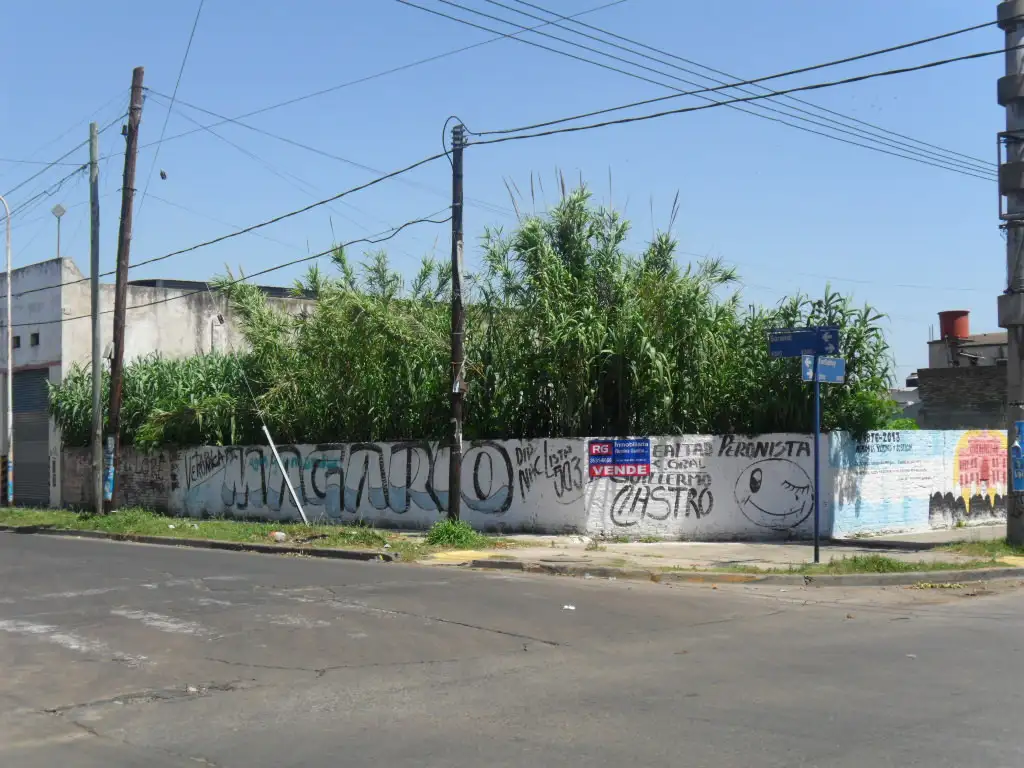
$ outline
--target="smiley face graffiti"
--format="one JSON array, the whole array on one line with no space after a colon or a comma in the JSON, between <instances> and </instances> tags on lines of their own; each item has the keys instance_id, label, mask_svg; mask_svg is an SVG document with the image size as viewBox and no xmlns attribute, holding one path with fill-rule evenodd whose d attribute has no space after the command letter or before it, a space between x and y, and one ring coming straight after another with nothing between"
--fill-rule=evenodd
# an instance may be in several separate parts
<instances>
[{"instance_id":1,"label":"smiley face graffiti","mask_svg":"<svg viewBox=\"0 0 1024 768\"><path fill-rule=\"evenodd\" d=\"M798 464L787 459L767 459L753 463L740 474L735 487L735 498L743 514L757 526L779 531L790 530L804 522L814 510L814 490L809 476Z\"/></svg>"}]
</instances>

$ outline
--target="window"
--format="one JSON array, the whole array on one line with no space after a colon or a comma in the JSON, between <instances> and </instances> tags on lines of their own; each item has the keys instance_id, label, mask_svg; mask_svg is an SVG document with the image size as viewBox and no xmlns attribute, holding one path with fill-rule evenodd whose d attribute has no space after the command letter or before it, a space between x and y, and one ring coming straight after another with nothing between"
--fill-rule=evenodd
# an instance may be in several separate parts
<instances>
[{"instance_id":1,"label":"window","mask_svg":"<svg viewBox=\"0 0 1024 768\"><path fill-rule=\"evenodd\" d=\"M40 334L37 332L31 333L30 338L30 345L34 347L39 346L40 340Z\"/></svg>"},{"instance_id":2,"label":"window","mask_svg":"<svg viewBox=\"0 0 1024 768\"><path fill-rule=\"evenodd\" d=\"M18 349L21 345L21 341L20 336L14 336L13 339L13 348Z\"/></svg>"}]
</instances>

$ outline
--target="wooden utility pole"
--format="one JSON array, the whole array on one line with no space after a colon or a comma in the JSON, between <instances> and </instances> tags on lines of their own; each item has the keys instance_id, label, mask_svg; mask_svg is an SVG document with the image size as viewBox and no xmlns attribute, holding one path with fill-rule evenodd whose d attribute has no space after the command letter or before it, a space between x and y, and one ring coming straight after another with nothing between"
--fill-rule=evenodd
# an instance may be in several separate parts
<instances>
[{"instance_id":1,"label":"wooden utility pole","mask_svg":"<svg viewBox=\"0 0 1024 768\"><path fill-rule=\"evenodd\" d=\"M463 422L464 380L464 312L462 296L463 230L463 153L465 137L463 124L456 124L452 130L452 235L451 270L452 274L451 333L452 398L451 405L452 437L449 471L448 520L458 520L460 516Z\"/></svg>"},{"instance_id":2,"label":"wooden utility pole","mask_svg":"<svg viewBox=\"0 0 1024 768\"><path fill-rule=\"evenodd\" d=\"M90 208L91 220L90 243L90 280L92 335L92 433L93 491L94 507L97 514L103 514L103 414L101 398L102 390L102 350L100 318L100 291L99 286L100 256L99 158L98 131L96 122L90 124Z\"/></svg>"},{"instance_id":3,"label":"wooden utility pole","mask_svg":"<svg viewBox=\"0 0 1024 768\"><path fill-rule=\"evenodd\" d=\"M138 67L133 70L130 107L126 134L126 147L122 191L122 198L117 256L113 336L113 359L111 365L111 375L108 443L112 441L112 449L110 475L104 487L104 497L112 509L116 495L116 488L123 378L125 322L134 192L139 130L143 105L143 89L144 67Z\"/></svg>"}]
</instances>

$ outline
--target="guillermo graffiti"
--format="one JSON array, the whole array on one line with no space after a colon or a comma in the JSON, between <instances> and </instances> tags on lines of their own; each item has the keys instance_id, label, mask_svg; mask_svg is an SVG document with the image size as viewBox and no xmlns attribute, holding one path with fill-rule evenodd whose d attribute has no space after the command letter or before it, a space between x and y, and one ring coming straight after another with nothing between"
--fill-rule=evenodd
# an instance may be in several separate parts
<instances>
[{"instance_id":1,"label":"guillermo graffiti","mask_svg":"<svg viewBox=\"0 0 1024 768\"><path fill-rule=\"evenodd\" d=\"M736 435L651 438L651 471L649 476L600 478L592 481L588 494L588 530L639 536L677 537L683 539L757 538L770 533L803 534L814 507L814 492L810 474L813 470L811 443L807 436L781 434L746 437Z\"/></svg>"},{"instance_id":2,"label":"guillermo graffiti","mask_svg":"<svg viewBox=\"0 0 1024 768\"><path fill-rule=\"evenodd\" d=\"M296 493L308 515L332 520L359 519L416 518L420 525L438 518L449 506L448 473L450 449L425 441L370 443L279 446L278 451ZM504 518L517 502L533 501L569 504L581 500L583 485L582 449L569 440L504 443L489 440L467 444L462 460L461 497L463 511L494 518ZM294 517L298 514L279 466L268 447L198 448L181 454L179 472L184 513L278 519Z\"/></svg>"}]
</instances>

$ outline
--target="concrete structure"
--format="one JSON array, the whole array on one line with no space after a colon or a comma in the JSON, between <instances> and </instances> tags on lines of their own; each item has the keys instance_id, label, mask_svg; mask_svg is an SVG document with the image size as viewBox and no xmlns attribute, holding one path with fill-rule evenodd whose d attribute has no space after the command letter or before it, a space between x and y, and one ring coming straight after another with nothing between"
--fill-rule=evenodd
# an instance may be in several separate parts
<instances>
[{"instance_id":1,"label":"concrete structure","mask_svg":"<svg viewBox=\"0 0 1024 768\"><path fill-rule=\"evenodd\" d=\"M13 270L15 503L61 506L60 435L48 412L47 383L60 383L73 364L87 365L91 359L90 283L71 260L63 257ZM203 282L145 280L129 282L125 345L125 362L154 353L169 357L183 357L217 351L225 352L244 343L223 297L211 295ZM104 349L110 349L113 323L114 284L101 284L101 324ZM307 304L305 300L284 298L286 289L268 287L265 291L288 311L297 311ZM6 275L0 274L0 315L5 311ZM6 398L6 383L2 383L0 393Z\"/></svg>"},{"instance_id":2,"label":"concrete structure","mask_svg":"<svg viewBox=\"0 0 1024 768\"><path fill-rule=\"evenodd\" d=\"M756 436L691 436L651 437L651 473L628 477L591 477L588 458L600 440L487 441L467 445L462 476L462 518L480 530L664 538L685 540L782 539L810 537L813 527L813 461L810 435L775 434ZM828 438L821 465L821 529L824 536L843 537L893 532L914 532L993 522L1006 518L1007 475L1005 431L873 431L859 441L839 432ZM448 503L448 451L435 443L423 442L278 446L290 478L309 518L341 523L360 521L378 527L423 528L445 517ZM300 518L269 448L211 446L144 455L125 450L119 503L143 505L181 516L289 520ZM88 448L64 450L63 499L70 505L91 507Z\"/></svg>"},{"instance_id":3,"label":"concrete structure","mask_svg":"<svg viewBox=\"0 0 1024 768\"><path fill-rule=\"evenodd\" d=\"M1006 410L1003 427L1014 431L1016 423L1024 419L1024 0L1007 0L998 4L996 18L999 28L1004 32L1005 75L998 80L997 100L1006 109L1006 131L999 135L1000 158L999 173L999 205L1000 225L1006 232L1006 283L997 300L999 326L1007 329ZM1024 544L1024 497L1011 493L1008 521L1008 537L1014 544Z\"/></svg>"},{"instance_id":4,"label":"concrete structure","mask_svg":"<svg viewBox=\"0 0 1024 768\"><path fill-rule=\"evenodd\" d=\"M918 406L914 417L922 429L1004 429L1006 421L1006 394L1008 341L1006 332L970 334L969 311L956 310L939 313L940 338L928 342L929 366L916 372Z\"/></svg>"}]
</instances>

